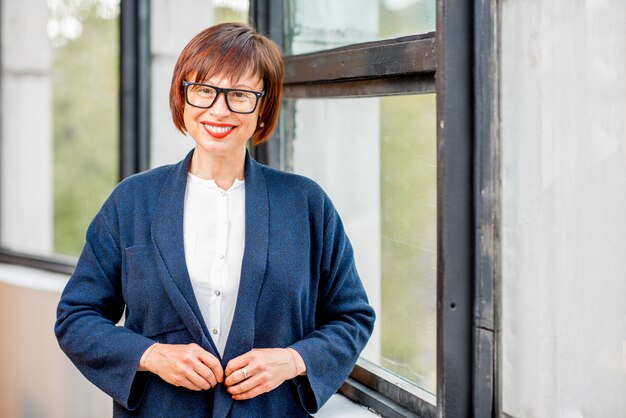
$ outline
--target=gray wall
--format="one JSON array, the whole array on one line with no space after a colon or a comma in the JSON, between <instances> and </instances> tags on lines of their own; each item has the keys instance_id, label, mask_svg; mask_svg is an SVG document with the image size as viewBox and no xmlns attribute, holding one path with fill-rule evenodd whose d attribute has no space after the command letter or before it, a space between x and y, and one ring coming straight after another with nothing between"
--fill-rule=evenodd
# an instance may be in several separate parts
<instances>
[{"instance_id":1,"label":"gray wall","mask_svg":"<svg viewBox=\"0 0 626 418\"><path fill-rule=\"evenodd\" d=\"M538 1L523 0L502 2L501 57L501 126L503 210L502 238L503 266L501 344L502 409L513 417L618 417L626 414L626 204L626 2L586 0L570 1L550 0Z\"/></svg>"}]
</instances>

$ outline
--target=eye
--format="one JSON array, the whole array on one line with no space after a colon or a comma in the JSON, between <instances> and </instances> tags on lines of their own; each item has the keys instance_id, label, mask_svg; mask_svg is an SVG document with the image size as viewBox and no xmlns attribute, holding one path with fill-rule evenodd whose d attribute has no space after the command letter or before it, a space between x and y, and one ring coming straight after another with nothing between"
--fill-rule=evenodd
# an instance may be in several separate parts
<instances>
[{"instance_id":1,"label":"eye","mask_svg":"<svg viewBox=\"0 0 626 418\"><path fill-rule=\"evenodd\" d=\"M200 85L192 85L191 88L193 93L196 94L206 97L209 96L214 96L216 91L212 88L206 86Z\"/></svg>"},{"instance_id":2,"label":"eye","mask_svg":"<svg viewBox=\"0 0 626 418\"><path fill-rule=\"evenodd\" d=\"M239 101L248 101L252 99L254 95L252 93L244 91L236 90L229 92L229 99Z\"/></svg>"}]
</instances>

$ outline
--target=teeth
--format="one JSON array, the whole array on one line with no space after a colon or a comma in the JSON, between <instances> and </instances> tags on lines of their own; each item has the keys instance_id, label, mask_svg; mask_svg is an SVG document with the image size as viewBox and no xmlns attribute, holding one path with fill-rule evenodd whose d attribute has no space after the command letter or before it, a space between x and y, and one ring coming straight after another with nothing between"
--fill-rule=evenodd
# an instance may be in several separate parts
<instances>
[{"instance_id":1,"label":"teeth","mask_svg":"<svg viewBox=\"0 0 626 418\"><path fill-rule=\"evenodd\" d=\"M205 123L206 128L212 132L219 134L225 133L233 129L233 127L231 126L223 127L219 127L206 124Z\"/></svg>"}]
</instances>

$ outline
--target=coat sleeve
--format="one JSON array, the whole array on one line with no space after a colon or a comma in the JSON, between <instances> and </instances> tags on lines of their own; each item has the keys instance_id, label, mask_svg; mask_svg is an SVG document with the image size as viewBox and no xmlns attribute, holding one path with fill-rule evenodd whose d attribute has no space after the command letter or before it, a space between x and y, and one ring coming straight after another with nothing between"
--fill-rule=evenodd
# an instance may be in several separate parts
<instances>
[{"instance_id":1,"label":"coat sleeve","mask_svg":"<svg viewBox=\"0 0 626 418\"><path fill-rule=\"evenodd\" d=\"M155 342L124 327L116 325L123 313L125 304L122 293L121 276L121 250L116 227L110 230L105 219L113 217L114 210L111 204L106 204L92 222L87 231L86 243L73 274L63 292L57 310L57 317L55 331L60 347L86 378L112 397L115 401L131 411L139 405L147 382L148 372L137 372L139 361L144 351Z\"/></svg>"},{"instance_id":2,"label":"coat sleeve","mask_svg":"<svg viewBox=\"0 0 626 418\"><path fill-rule=\"evenodd\" d=\"M300 398L306 410L310 413L315 413L336 391L349 375L372 332L375 318L374 310L370 305L354 263L353 251L338 214L329 202L324 212L328 214L325 220L320 266L320 282L318 292L316 311L316 330L291 346L301 355L305 363L307 371L305 376L298 377L295 381Z\"/></svg>"}]
</instances>

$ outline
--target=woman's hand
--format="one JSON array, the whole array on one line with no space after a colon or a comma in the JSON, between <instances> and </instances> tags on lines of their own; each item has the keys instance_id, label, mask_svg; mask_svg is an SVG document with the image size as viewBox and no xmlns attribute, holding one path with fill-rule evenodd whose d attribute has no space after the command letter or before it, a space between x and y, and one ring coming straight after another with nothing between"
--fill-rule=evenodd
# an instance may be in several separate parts
<instances>
[{"instance_id":1,"label":"woman's hand","mask_svg":"<svg viewBox=\"0 0 626 418\"><path fill-rule=\"evenodd\" d=\"M155 343L147 349L140 361L138 371L149 371L157 375L170 384L197 391L210 389L223 380L223 371L219 360L196 344L165 344Z\"/></svg>"},{"instance_id":2,"label":"woman's hand","mask_svg":"<svg viewBox=\"0 0 626 418\"><path fill-rule=\"evenodd\" d=\"M254 349L230 361L225 369L226 379L224 383L228 391L236 401L253 398L259 395L273 390L285 381L306 373L306 367L300 355L294 350L290 348L273 348L271 349Z\"/></svg>"}]
</instances>

